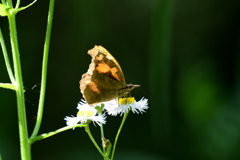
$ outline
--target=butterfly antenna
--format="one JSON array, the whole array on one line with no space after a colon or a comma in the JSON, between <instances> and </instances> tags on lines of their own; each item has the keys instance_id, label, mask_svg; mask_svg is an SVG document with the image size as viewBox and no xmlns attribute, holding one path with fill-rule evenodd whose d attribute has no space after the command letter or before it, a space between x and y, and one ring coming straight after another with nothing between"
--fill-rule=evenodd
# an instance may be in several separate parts
<instances>
[{"instance_id":1,"label":"butterfly antenna","mask_svg":"<svg viewBox=\"0 0 240 160\"><path fill-rule=\"evenodd\" d=\"M149 94L148 94L143 90L140 88L136 88L140 90L144 93L149 97Z\"/></svg>"}]
</instances>

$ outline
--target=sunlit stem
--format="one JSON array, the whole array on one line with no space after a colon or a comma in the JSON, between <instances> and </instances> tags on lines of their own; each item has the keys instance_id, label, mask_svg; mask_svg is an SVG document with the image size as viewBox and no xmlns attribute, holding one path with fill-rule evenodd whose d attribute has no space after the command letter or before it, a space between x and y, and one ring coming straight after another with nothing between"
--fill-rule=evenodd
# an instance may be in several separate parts
<instances>
[{"instance_id":1,"label":"sunlit stem","mask_svg":"<svg viewBox=\"0 0 240 160\"><path fill-rule=\"evenodd\" d=\"M104 134L104 130L102 122L100 128L102 141L103 153L105 154L104 140L105 139ZM100 108L96 110L98 110L98 114L102 114L102 109L103 107Z\"/></svg>"},{"instance_id":2,"label":"sunlit stem","mask_svg":"<svg viewBox=\"0 0 240 160\"><path fill-rule=\"evenodd\" d=\"M95 146L101 155L104 157L104 154L94 139L91 133L88 125L85 127L85 130L89 136Z\"/></svg>"},{"instance_id":3,"label":"sunlit stem","mask_svg":"<svg viewBox=\"0 0 240 160\"><path fill-rule=\"evenodd\" d=\"M6 4L5 0L3 0L1 1L3 5L7 5ZM1 160L1 159L0 158L0 160Z\"/></svg>"},{"instance_id":4,"label":"sunlit stem","mask_svg":"<svg viewBox=\"0 0 240 160\"><path fill-rule=\"evenodd\" d=\"M32 138L37 135L41 125L43 113L44 104L45 96L46 87L47 71L48 57L50 41L51 32L52 24L53 15L54 7L54 1L56 0L50 0L49 8L48 19L46 35L44 47L43 59L42 70L41 84L40 97L39 99L38 112L35 127L33 132L31 136L31 138Z\"/></svg>"},{"instance_id":5,"label":"sunlit stem","mask_svg":"<svg viewBox=\"0 0 240 160\"><path fill-rule=\"evenodd\" d=\"M42 134L31 139L29 141L31 144L35 142L36 141L47 138L62 132L64 131L78 127L84 127L87 125L82 124L78 124L73 126L68 126L58 129L58 130L47 133Z\"/></svg>"},{"instance_id":6,"label":"sunlit stem","mask_svg":"<svg viewBox=\"0 0 240 160\"><path fill-rule=\"evenodd\" d=\"M128 115L129 111L124 113L124 117L123 118L120 126L116 136L115 139L113 148L111 158L111 160L113 160L114 155L116 147L116 146L118 139L119 136L123 126Z\"/></svg>"},{"instance_id":7,"label":"sunlit stem","mask_svg":"<svg viewBox=\"0 0 240 160\"><path fill-rule=\"evenodd\" d=\"M20 4L20 0L17 0L17 2L15 8L16 9L18 9Z\"/></svg>"},{"instance_id":8,"label":"sunlit stem","mask_svg":"<svg viewBox=\"0 0 240 160\"><path fill-rule=\"evenodd\" d=\"M103 140L104 135L104 131L102 123L101 124L100 128L101 132L101 136ZM105 147L103 147L103 151L104 155L105 153ZM104 143L102 139L102 146L103 146L103 142Z\"/></svg>"},{"instance_id":9,"label":"sunlit stem","mask_svg":"<svg viewBox=\"0 0 240 160\"><path fill-rule=\"evenodd\" d=\"M0 28L0 41L3 53L6 66L8 74L12 84L15 85L16 83L15 84L15 80L12 70L11 65L9 60L7 51L3 36Z\"/></svg>"},{"instance_id":10,"label":"sunlit stem","mask_svg":"<svg viewBox=\"0 0 240 160\"><path fill-rule=\"evenodd\" d=\"M21 67L20 58L18 44L16 26L16 22L15 17L16 15L14 11L12 11L8 13L8 17L10 29L10 31L11 45L13 58L14 70L16 81L16 88L17 104L18 108L19 132L20 142L21 152L21 156L22 160L30 160L31 158L31 148L29 142L28 144L28 139L27 124L26 119L25 102L23 85Z\"/></svg>"},{"instance_id":11,"label":"sunlit stem","mask_svg":"<svg viewBox=\"0 0 240 160\"><path fill-rule=\"evenodd\" d=\"M12 0L7 0L7 6L11 7L12 8L13 7L12 2Z\"/></svg>"},{"instance_id":12,"label":"sunlit stem","mask_svg":"<svg viewBox=\"0 0 240 160\"><path fill-rule=\"evenodd\" d=\"M104 160L111 160L109 158L111 153L112 145L110 141L105 139L105 146L107 149L106 153L105 154Z\"/></svg>"},{"instance_id":13,"label":"sunlit stem","mask_svg":"<svg viewBox=\"0 0 240 160\"><path fill-rule=\"evenodd\" d=\"M104 136L104 130L102 122L100 127L101 135L102 143L103 151L104 155L106 151L105 152L104 141L105 137ZM102 111L104 107L104 104L100 104L102 105L96 107L97 110L99 115L102 115Z\"/></svg>"}]
</instances>

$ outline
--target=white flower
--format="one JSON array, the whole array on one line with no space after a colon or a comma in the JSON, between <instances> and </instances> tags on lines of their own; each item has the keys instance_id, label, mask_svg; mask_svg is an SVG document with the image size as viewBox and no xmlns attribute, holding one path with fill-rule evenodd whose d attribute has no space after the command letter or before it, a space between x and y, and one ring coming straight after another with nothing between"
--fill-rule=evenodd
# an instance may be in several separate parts
<instances>
[{"instance_id":1,"label":"white flower","mask_svg":"<svg viewBox=\"0 0 240 160\"><path fill-rule=\"evenodd\" d=\"M80 122L82 124L87 123L88 120L90 120L97 123L100 127L101 125L106 123L106 118L105 114L100 115L96 114L98 113L94 106L90 107L83 99L82 101L80 101L77 108L79 111L78 110L77 115L75 118L74 116L70 117L66 116L67 117L63 119L66 120L66 124L69 126L72 126L78 124Z\"/></svg>"},{"instance_id":2,"label":"white flower","mask_svg":"<svg viewBox=\"0 0 240 160\"><path fill-rule=\"evenodd\" d=\"M132 110L133 113L137 113L138 115L139 111L141 113L145 112L148 108L148 99L144 98L137 102L135 101L134 97L128 97L126 98L120 98L116 99L106 102L104 102L104 109L106 109L109 115L112 115L116 116L118 114L122 114L129 111L130 110Z\"/></svg>"}]
</instances>

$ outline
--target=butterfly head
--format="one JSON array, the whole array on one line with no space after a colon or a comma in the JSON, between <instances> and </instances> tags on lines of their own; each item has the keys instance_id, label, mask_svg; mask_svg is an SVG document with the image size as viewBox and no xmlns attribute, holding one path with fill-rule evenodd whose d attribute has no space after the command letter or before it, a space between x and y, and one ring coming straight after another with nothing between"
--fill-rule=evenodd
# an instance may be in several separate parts
<instances>
[{"instance_id":1,"label":"butterfly head","mask_svg":"<svg viewBox=\"0 0 240 160\"><path fill-rule=\"evenodd\" d=\"M126 84L126 86L124 88L129 90L130 91L134 89L135 88L140 87L140 85L128 84Z\"/></svg>"},{"instance_id":2,"label":"butterfly head","mask_svg":"<svg viewBox=\"0 0 240 160\"><path fill-rule=\"evenodd\" d=\"M119 96L124 96L128 94L129 92L135 88L140 87L140 85L128 84L126 84L126 86L119 90Z\"/></svg>"}]
</instances>

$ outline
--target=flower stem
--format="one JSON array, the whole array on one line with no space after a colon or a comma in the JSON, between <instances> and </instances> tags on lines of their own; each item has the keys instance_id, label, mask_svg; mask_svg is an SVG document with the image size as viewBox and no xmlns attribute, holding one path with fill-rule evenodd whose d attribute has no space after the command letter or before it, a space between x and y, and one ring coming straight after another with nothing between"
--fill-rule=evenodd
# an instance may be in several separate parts
<instances>
[{"instance_id":1,"label":"flower stem","mask_svg":"<svg viewBox=\"0 0 240 160\"><path fill-rule=\"evenodd\" d=\"M124 115L123 119L120 126L116 136L115 139L113 148L112 153L111 160L113 160L114 155L116 147L116 146L118 139L119 136L123 126L128 115L129 111L127 112L125 112Z\"/></svg>"},{"instance_id":2,"label":"flower stem","mask_svg":"<svg viewBox=\"0 0 240 160\"><path fill-rule=\"evenodd\" d=\"M90 131L89 126L88 124L85 128L85 130L88 134L90 138L99 152L104 158L105 155L104 154L94 139Z\"/></svg>"},{"instance_id":3,"label":"flower stem","mask_svg":"<svg viewBox=\"0 0 240 160\"><path fill-rule=\"evenodd\" d=\"M7 51L3 36L0 28L0 41L4 57L5 62L9 77L11 81L11 83L15 85L15 80L12 70L11 65L9 60Z\"/></svg>"},{"instance_id":4,"label":"flower stem","mask_svg":"<svg viewBox=\"0 0 240 160\"><path fill-rule=\"evenodd\" d=\"M15 90L15 85L7 83L0 83L0 87L4 88L9 89Z\"/></svg>"},{"instance_id":5,"label":"flower stem","mask_svg":"<svg viewBox=\"0 0 240 160\"><path fill-rule=\"evenodd\" d=\"M105 154L104 140L105 139L104 134L104 129L102 124L102 122L100 126L101 136L102 141L103 153ZM98 108L98 114L102 114L102 108L103 108L102 106L99 110Z\"/></svg>"},{"instance_id":6,"label":"flower stem","mask_svg":"<svg viewBox=\"0 0 240 160\"><path fill-rule=\"evenodd\" d=\"M111 153L112 145L110 141L105 139L104 137L105 142L105 146L107 149L107 150L105 154L104 160L111 160L109 158Z\"/></svg>"},{"instance_id":7,"label":"flower stem","mask_svg":"<svg viewBox=\"0 0 240 160\"><path fill-rule=\"evenodd\" d=\"M22 76L20 59L19 52L17 36L16 27L16 22L15 17L16 15L14 11L12 11L8 13L8 17L10 29L10 33L11 43L13 58L14 69L16 81L16 85L15 89L16 89L17 102L18 110L19 130L20 141L21 153L21 159L24 160L30 160L31 158L31 147L29 143L28 144L28 139L27 124L26 119L25 102L23 85Z\"/></svg>"},{"instance_id":8,"label":"flower stem","mask_svg":"<svg viewBox=\"0 0 240 160\"><path fill-rule=\"evenodd\" d=\"M54 7L54 1L56 0L50 0L49 8L48 21L46 35L44 48L43 61L42 70L41 87L39 102L38 111L36 122L36 124L33 132L31 136L31 138L35 137L38 133L42 120L44 104L45 94L46 88L47 70L48 57L50 41L51 32L52 24L53 15Z\"/></svg>"},{"instance_id":9,"label":"flower stem","mask_svg":"<svg viewBox=\"0 0 240 160\"><path fill-rule=\"evenodd\" d=\"M20 0L17 0L17 2L15 8L16 9L18 9L20 4Z\"/></svg>"},{"instance_id":10,"label":"flower stem","mask_svg":"<svg viewBox=\"0 0 240 160\"><path fill-rule=\"evenodd\" d=\"M79 127L83 127L87 126L82 124L78 124L73 126L68 126L58 129L58 130L47 133L42 134L31 139L29 141L31 144L35 142L36 141L47 138L59 133L73 128Z\"/></svg>"},{"instance_id":11,"label":"flower stem","mask_svg":"<svg viewBox=\"0 0 240 160\"><path fill-rule=\"evenodd\" d=\"M14 6L12 4L12 0L7 0L7 5L12 8Z\"/></svg>"},{"instance_id":12,"label":"flower stem","mask_svg":"<svg viewBox=\"0 0 240 160\"><path fill-rule=\"evenodd\" d=\"M103 153L105 154L105 148L103 144L105 142L103 141L104 135L104 131L102 123L100 127L102 140Z\"/></svg>"},{"instance_id":13,"label":"flower stem","mask_svg":"<svg viewBox=\"0 0 240 160\"><path fill-rule=\"evenodd\" d=\"M6 4L5 0L3 0L1 1L3 5L7 5ZM0 160L1 160L1 159L0 158Z\"/></svg>"}]
</instances>

